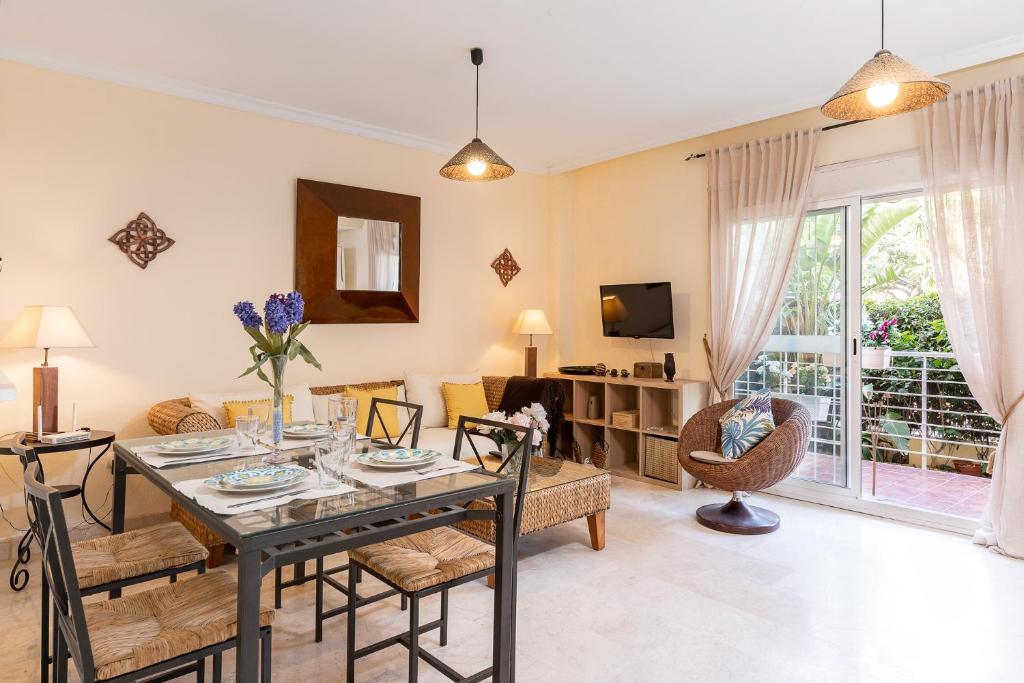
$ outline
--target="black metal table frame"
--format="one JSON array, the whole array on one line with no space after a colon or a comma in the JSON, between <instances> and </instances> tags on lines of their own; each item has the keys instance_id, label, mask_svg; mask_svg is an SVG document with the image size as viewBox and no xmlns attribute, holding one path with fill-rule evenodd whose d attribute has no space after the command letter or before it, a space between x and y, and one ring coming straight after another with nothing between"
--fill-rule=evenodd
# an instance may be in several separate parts
<instances>
[{"instance_id":1,"label":"black metal table frame","mask_svg":"<svg viewBox=\"0 0 1024 683\"><path fill-rule=\"evenodd\" d=\"M85 492L88 479L93 467L110 449L117 436L112 432L104 436L93 439L57 444L33 445L38 454L46 454L88 449L90 453L89 462L85 471L81 485L71 484L55 485L62 493L62 498L68 499L81 496L83 511L96 523L111 532L111 527L98 517L89 505ZM15 591L22 591L27 585L30 577L27 565L31 558L31 551L33 540L31 529L25 531L17 546L15 561L9 576L9 587ZM2 454L14 454L5 445L0 450ZM101 446L104 449L93 457L90 451ZM42 459L39 465L42 471Z\"/></svg>"},{"instance_id":2,"label":"black metal table frame","mask_svg":"<svg viewBox=\"0 0 1024 683\"><path fill-rule=\"evenodd\" d=\"M511 683L515 650L513 627L515 564L513 529L514 481L495 476L493 482L470 489L403 502L380 508L243 535L217 515L183 494L129 450L114 443L114 494L112 520L114 534L123 532L126 496L126 479L129 474L142 475L236 548L238 574L236 680L257 682L259 658L259 609L262 578L276 568L466 520L494 520L496 525L493 654L493 680L499 683ZM468 501L492 496L496 499L495 509L467 509Z\"/></svg>"}]
</instances>

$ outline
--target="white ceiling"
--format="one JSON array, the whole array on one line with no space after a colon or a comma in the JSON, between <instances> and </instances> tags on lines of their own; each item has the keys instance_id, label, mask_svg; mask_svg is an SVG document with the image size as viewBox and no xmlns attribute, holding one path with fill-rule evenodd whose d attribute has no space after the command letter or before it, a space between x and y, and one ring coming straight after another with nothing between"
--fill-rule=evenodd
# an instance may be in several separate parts
<instances>
[{"instance_id":1,"label":"white ceiling","mask_svg":"<svg viewBox=\"0 0 1024 683\"><path fill-rule=\"evenodd\" d=\"M879 3L875 0L736 0L720 2L685 0L221 0L2 0L0 7L0 56L442 151L455 151L473 136L473 72L467 49L478 44L486 50L481 75L481 137L509 161L528 171L561 170L819 104L879 48ZM1019 0L888 0L887 48L937 74L1024 51L1024 3Z\"/></svg>"}]
</instances>

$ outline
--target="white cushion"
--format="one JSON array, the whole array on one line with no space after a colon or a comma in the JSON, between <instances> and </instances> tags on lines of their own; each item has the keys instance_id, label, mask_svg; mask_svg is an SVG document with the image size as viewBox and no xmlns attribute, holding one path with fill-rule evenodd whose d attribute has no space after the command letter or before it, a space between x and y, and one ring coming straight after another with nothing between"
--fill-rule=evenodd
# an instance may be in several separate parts
<instances>
[{"instance_id":1,"label":"white cushion","mask_svg":"<svg viewBox=\"0 0 1024 683\"><path fill-rule=\"evenodd\" d=\"M711 464L734 463L736 460L728 458L721 454L709 451L692 451L690 454L690 458L697 461Z\"/></svg>"},{"instance_id":2,"label":"white cushion","mask_svg":"<svg viewBox=\"0 0 1024 683\"><path fill-rule=\"evenodd\" d=\"M317 395L312 395L312 408L315 422L323 424L327 422L328 418L328 399L332 397L340 397L345 394L340 393L335 394ZM404 430L411 418L408 410L404 408L396 408L397 412L400 430ZM398 386L397 399L399 401L406 402L406 396L404 386ZM361 432L365 430L366 425L358 425L358 430Z\"/></svg>"},{"instance_id":3,"label":"white cushion","mask_svg":"<svg viewBox=\"0 0 1024 683\"><path fill-rule=\"evenodd\" d=\"M471 373L453 374L405 373L405 384L406 394L409 402L423 406L421 429L440 427L447 427L448 417L442 393L441 386L444 382L464 384L471 384L483 381L478 370Z\"/></svg>"},{"instance_id":4,"label":"white cushion","mask_svg":"<svg viewBox=\"0 0 1024 683\"><path fill-rule=\"evenodd\" d=\"M422 449L436 450L447 456L451 456L454 450L455 438L457 430L445 427L421 428L418 443L418 447ZM477 435L471 436L479 451L482 456L497 449L495 442L488 437ZM461 456L463 460L474 459L473 451L469 444L464 440Z\"/></svg>"},{"instance_id":5,"label":"white cushion","mask_svg":"<svg viewBox=\"0 0 1024 683\"><path fill-rule=\"evenodd\" d=\"M273 390L268 387L261 389L244 392L236 391L217 393L190 393L188 397L192 408L205 412L213 416L223 428L227 423L226 411L223 406L224 402L239 400L244 401L264 399L273 399ZM292 412L292 420L297 421L313 421L314 416L312 395L308 384L287 386L284 389L284 395L293 395Z\"/></svg>"}]
</instances>

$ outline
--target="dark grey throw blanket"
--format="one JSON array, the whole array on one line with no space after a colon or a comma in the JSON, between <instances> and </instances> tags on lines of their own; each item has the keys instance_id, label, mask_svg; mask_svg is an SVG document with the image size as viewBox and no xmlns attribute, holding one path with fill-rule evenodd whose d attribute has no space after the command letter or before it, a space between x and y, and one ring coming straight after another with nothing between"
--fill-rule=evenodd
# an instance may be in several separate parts
<instances>
[{"instance_id":1,"label":"dark grey throw blanket","mask_svg":"<svg viewBox=\"0 0 1024 683\"><path fill-rule=\"evenodd\" d=\"M532 378L520 376L513 376L508 379L498 410L507 414L514 413L535 402L540 404L546 411L550 427L546 436L550 445L551 456L558 456L558 439L564 418L565 393L562 385L558 380L545 378Z\"/></svg>"}]
</instances>

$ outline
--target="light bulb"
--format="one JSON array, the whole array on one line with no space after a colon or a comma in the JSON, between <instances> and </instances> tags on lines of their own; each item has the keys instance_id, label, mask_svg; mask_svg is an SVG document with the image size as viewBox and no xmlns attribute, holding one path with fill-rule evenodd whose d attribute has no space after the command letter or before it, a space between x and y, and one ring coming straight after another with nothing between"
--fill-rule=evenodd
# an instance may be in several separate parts
<instances>
[{"instance_id":1,"label":"light bulb","mask_svg":"<svg viewBox=\"0 0 1024 683\"><path fill-rule=\"evenodd\" d=\"M474 159L467 163L467 169L470 174L474 176L480 176L488 169L488 165L484 160Z\"/></svg>"},{"instance_id":2,"label":"light bulb","mask_svg":"<svg viewBox=\"0 0 1024 683\"><path fill-rule=\"evenodd\" d=\"M874 85L868 88L866 94L867 99L872 106L881 108L888 105L895 101L900 91L900 87L899 83L891 82Z\"/></svg>"}]
</instances>

